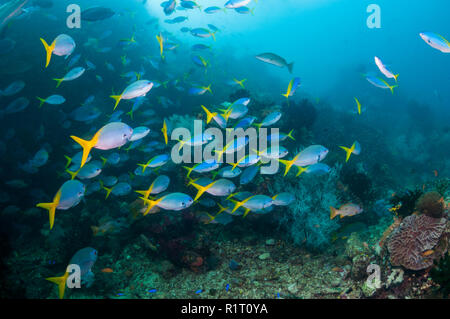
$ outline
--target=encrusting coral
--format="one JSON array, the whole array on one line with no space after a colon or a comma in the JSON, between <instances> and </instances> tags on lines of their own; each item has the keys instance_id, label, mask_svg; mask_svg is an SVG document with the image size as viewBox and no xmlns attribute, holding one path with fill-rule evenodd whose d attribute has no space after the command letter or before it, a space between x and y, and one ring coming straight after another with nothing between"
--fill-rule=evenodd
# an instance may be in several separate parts
<instances>
[{"instance_id":1,"label":"encrusting coral","mask_svg":"<svg viewBox=\"0 0 450 319\"><path fill-rule=\"evenodd\" d=\"M421 270L433 265L434 255L433 248L438 244L439 240L445 229L447 222L446 218L435 218L424 215L412 215L405 218L397 229L394 230L388 241L388 248L390 255L391 264L395 266L402 266L411 270Z\"/></svg>"}]
</instances>

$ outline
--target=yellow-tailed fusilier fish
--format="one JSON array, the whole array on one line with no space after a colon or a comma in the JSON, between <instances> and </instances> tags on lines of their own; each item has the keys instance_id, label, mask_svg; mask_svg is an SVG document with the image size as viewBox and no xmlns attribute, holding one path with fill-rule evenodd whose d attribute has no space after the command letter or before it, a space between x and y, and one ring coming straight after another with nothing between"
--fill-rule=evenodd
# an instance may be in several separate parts
<instances>
[{"instance_id":1,"label":"yellow-tailed fusilier fish","mask_svg":"<svg viewBox=\"0 0 450 319\"><path fill-rule=\"evenodd\" d=\"M420 33L420 37L429 45L434 48L444 53L450 53L450 42L442 36L438 34L431 32L422 32L424 33Z\"/></svg>"},{"instance_id":2,"label":"yellow-tailed fusilier fish","mask_svg":"<svg viewBox=\"0 0 450 319\"><path fill-rule=\"evenodd\" d=\"M298 88L301 84L301 80L299 77L295 77L297 78L292 79L289 84L287 90L286 94L281 94L284 96L288 99L289 97L293 96Z\"/></svg>"},{"instance_id":3,"label":"yellow-tailed fusilier fish","mask_svg":"<svg viewBox=\"0 0 450 319\"><path fill-rule=\"evenodd\" d=\"M46 41L42 38L40 39L43 44L47 54L46 59L46 69L51 61L52 54L59 56L65 56L66 59L72 54L75 49L76 45L75 41L69 35L61 34L55 38L51 45L48 45Z\"/></svg>"},{"instance_id":4,"label":"yellow-tailed fusilier fish","mask_svg":"<svg viewBox=\"0 0 450 319\"><path fill-rule=\"evenodd\" d=\"M142 169L142 173L144 173L147 167L154 168L159 167L164 165L168 162L170 158L169 155L165 154L161 154L163 155L159 155L155 156L146 163L144 164L136 164Z\"/></svg>"},{"instance_id":5,"label":"yellow-tailed fusilier fish","mask_svg":"<svg viewBox=\"0 0 450 319\"><path fill-rule=\"evenodd\" d=\"M76 252L69 262L69 265L77 265L80 267L81 275L81 281L85 281L87 276L92 278L93 274L91 270L97 259L98 253L95 249L90 247L86 247L81 249ZM61 300L64 296L66 283L70 273L68 271L68 265L64 274L64 275L60 277L50 277L45 279L58 285L59 297Z\"/></svg>"},{"instance_id":6,"label":"yellow-tailed fusilier fish","mask_svg":"<svg viewBox=\"0 0 450 319\"><path fill-rule=\"evenodd\" d=\"M299 153L291 160L278 160L286 166L284 176L286 176L290 169L293 165L297 166L300 171L301 169L299 168L315 164L321 161L326 157L329 152L327 148L321 145L313 145L306 148Z\"/></svg>"},{"instance_id":7,"label":"yellow-tailed fusilier fish","mask_svg":"<svg viewBox=\"0 0 450 319\"><path fill-rule=\"evenodd\" d=\"M278 122L279 119L281 118L282 114L280 111L275 111L273 112L272 112L265 117L261 123L255 123L254 125L258 127L258 128L271 126L272 125Z\"/></svg>"},{"instance_id":8,"label":"yellow-tailed fusilier fish","mask_svg":"<svg viewBox=\"0 0 450 319\"><path fill-rule=\"evenodd\" d=\"M151 90L154 84L153 82L146 80L140 80L131 84L123 91L121 95L113 95L109 97L113 98L116 102L114 107L114 111L116 107L117 107L121 100L128 100L144 96Z\"/></svg>"},{"instance_id":9,"label":"yellow-tailed fusilier fish","mask_svg":"<svg viewBox=\"0 0 450 319\"><path fill-rule=\"evenodd\" d=\"M206 173L214 170L218 168L221 164L217 163L215 159L211 159L213 160L205 160L204 162L198 163L192 167L183 166L188 172L187 176L185 177L189 178L192 171L196 172L197 173Z\"/></svg>"},{"instance_id":10,"label":"yellow-tailed fusilier fish","mask_svg":"<svg viewBox=\"0 0 450 319\"><path fill-rule=\"evenodd\" d=\"M381 59L376 56L375 57L375 62L381 73L382 73L388 78L394 78L396 82L399 75L400 74L395 74L383 63Z\"/></svg>"},{"instance_id":11,"label":"yellow-tailed fusilier fish","mask_svg":"<svg viewBox=\"0 0 450 319\"><path fill-rule=\"evenodd\" d=\"M84 140L78 137L72 135L71 138L81 145L83 149L83 154L80 165L80 168L82 168L86 162L87 159L92 148L103 150L107 150L116 148L120 147L124 145L128 142L131 137L133 133L133 129L125 123L119 122L113 122L109 123L103 127L95 134L91 140Z\"/></svg>"},{"instance_id":12,"label":"yellow-tailed fusilier fish","mask_svg":"<svg viewBox=\"0 0 450 319\"><path fill-rule=\"evenodd\" d=\"M253 195L241 201L238 201L230 199L235 205L232 211L231 210L232 215L237 209L241 207L241 206L245 208L244 218L250 211L259 211L264 210L268 208L273 205L274 202L272 198L268 196L264 195Z\"/></svg>"},{"instance_id":13,"label":"yellow-tailed fusilier fish","mask_svg":"<svg viewBox=\"0 0 450 319\"><path fill-rule=\"evenodd\" d=\"M197 28L189 30L191 31L189 32L194 36L202 38L212 37L214 41L216 40L215 35L216 32L212 32L209 30L205 28Z\"/></svg>"},{"instance_id":14,"label":"yellow-tailed fusilier fish","mask_svg":"<svg viewBox=\"0 0 450 319\"><path fill-rule=\"evenodd\" d=\"M206 192L214 196L227 196L233 193L236 188L233 182L226 179L219 179L215 181L205 177L206 178L202 178L190 181L189 184L195 187L199 191L194 199L196 202L202 195L202 194Z\"/></svg>"},{"instance_id":15,"label":"yellow-tailed fusilier fish","mask_svg":"<svg viewBox=\"0 0 450 319\"><path fill-rule=\"evenodd\" d=\"M170 178L168 176L164 175L159 175L153 182L147 190L142 190L134 191L137 193L144 196L145 200L146 198L147 200L150 195L155 195L164 192L168 187L170 182Z\"/></svg>"},{"instance_id":16,"label":"yellow-tailed fusilier fish","mask_svg":"<svg viewBox=\"0 0 450 319\"><path fill-rule=\"evenodd\" d=\"M339 147L346 151L346 161L347 163L350 157L352 155L350 154L359 155L361 151L361 146L359 142L355 141L351 147L350 148L342 146Z\"/></svg>"},{"instance_id":17,"label":"yellow-tailed fusilier fish","mask_svg":"<svg viewBox=\"0 0 450 319\"><path fill-rule=\"evenodd\" d=\"M247 136L240 136L231 141L220 150L216 149L215 148L214 153L219 154L218 159L218 161L220 161L224 153L227 154L232 154L239 151L240 150L245 147L249 142L249 137Z\"/></svg>"},{"instance_id":18,"label":"yellow-tailed fusilier fish","mask_svg":"<svg viewBox=\"0 0 450 319\"><path fill-rule=\"evenodd\" d=\"M59 95L53 95L43 99L44 98L37 97L37 98L40 102L40 103L39 107L43 107L41 106L45 103L52 105L58 105L62 104L66 101L65 98Z\"/></svg>"},{"instance_id":19,"label":"yellow-tailed fusilier fish","mask_svg":"<svg viewBox=\"0 0 450 319\"><path fill-rule=\"evenodd\" d=\"M71 81L72 81L80 77L84 74L85 70L85 68L81 67L76 67L68 72L63 78L57 78L53 79L57 82L57 89L61 84L62 82Z\"/></svg>"},{"instance_id":20,"label":"yellow-tailed fusilier fish","mask_svg":"<svg viewBox=\"0 0 450 319\"><path fill-rule=\"evenodd\" d=\"M179 211L185 209L189 207L193 204L193 199L189 195L182 193L171 193L162 197L158 199L153 200L145 199L144 197L140 197L148 206L147 210L150 211L155 205L166 210Z\"/></svg>"},{"instance_id":21,"label":"yellow-tailed fusilier fish","mask_svg":"<svg viewBox=\"0 0 450 319\"><path fill-rule=\"evenodd\" d=\"M295 201L295 196L290 193L286 192L282 192L272 197L273 203L274 205L279 206L287 206L291 204L291 203Z\"/></svg>"},{"instance_id":22,"label":"yellow-tailed fusilier fish","mask_svg":"<svg viewBox=\"0 0 450 319\"><path fill-rule=\"evenodd\" d=\"M164 53L163 55L164 47L164 39L161 33L158 35L156 35L156 37L160 47L160 54L162 59L164 59Z\"/></svg>"},{"instance_id":23,"label":"yellow-tailed fusilier fish","mask_svg":"<svg viewBox=\"0 0 450 319\"><path fill-rule=\"evenodd\" d=\"M373 76L369 75L367 75L365 76L368 82L377 87L384 89L390 89L391 93L394 94L394 88L398 87L398 85L389 85L385 80L378 77Z\"/></svg>"},{"instance_id":24,"label":"yellow-tailed fusilier fish","mask_svg":"<svg viewBox=\"0 0 450 319\"><path fill-rule=\"evenodd\" d=\"M238 85L243 89L245 89L245 87L243 83L248 80L246 79L238 80L235 78L234 78L226 83L229 84L227 85L234 86Z\"/></svg>"},{"instance_id":25,"label":"yellow-tailed fusilier fish","mask_svg":"<svg viewBox=\"0 0 450 319\"><path fill-rule=\"evenodd\" d=\"M75 180L71 180L64 183L58 191L54 197L53 202L49 203L41 203L37 204L37 207L43 208L49 211L49 216L50 228L51 230L54 224L55 214L56 209L63 210L67 210L77 205L83 197L85 192L85 188L84 184L79 181Z\"/></svg>"},{"instance_id":26,"label":"yellow-tailed fusilier fish","mask_svg":"<svg viewBox=\"0 0 450 319\"><path fill-rule=\"evenodd\" d=\"M98 161L95 161L88 163L81 168L76 169L77 166L76 163L72 169L67 169L66 172L70 174L72 181L76 176L80 179L90 179L94 178L99 175L102 171L101 166L102 168L102 162Z\"/></svg>"},{"instance_id":27,"label":"yellow-tailed fusilier fish","mask_svg":"<svg viewBox=\"0 0 450 319\"><path fill-rule=\"evenodd\" d=\"M208 125L213 118L217 124L222 128L226 128L227 123L227 119L223 118L225 117L223 116L217 112L212 112L208 110L205 106L201 105L202 108L205 112L207 116L207 123Z\"/></svg>"},{"instance_id":28,"label":"yellow-tailed fusilier fish","mask_svg":"<svg viewBox=\"0 0 450 319\"><path fill-rule=\"evenodd\" d=\"M250 0L230 0L226 2L225 7L226 8L230 9L234 9L246 6L248 4L252 1ZM254 1L257 2L257 0Z\"/></svg>"}]
</instances>

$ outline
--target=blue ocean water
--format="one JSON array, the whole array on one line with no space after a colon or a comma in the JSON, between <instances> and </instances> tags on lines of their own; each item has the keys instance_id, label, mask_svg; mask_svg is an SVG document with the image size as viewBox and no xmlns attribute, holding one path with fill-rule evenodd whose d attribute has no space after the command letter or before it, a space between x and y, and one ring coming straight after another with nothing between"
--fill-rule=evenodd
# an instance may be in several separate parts
<instances>
[{"instance_id":1,"label":"blue ocean water","mask_svg":"<svg viewBox=\"0 0 450 319\"><path fill-rule=\"evenodd\" d=\"M0 2L0 178L0 229L2 245L2 297L29 298L58 298L56 284L65 286L65 268L74 260L81 265L82 290L65 288L65 298L192 298L201 293L201 298L270 298L280 290L285 298L301 296L291 279L316 270L319 283L325 276L311 258L311 254L337 275L340 288L355 282L361 287L361 295L349 295L343 287L331 296L370 297L359 274L352 248L369 257L362 263L381 263L390 274L396 263L382 258L388 227L414 213L430 213L419 204L427 192L444 212L449 202L450 146L449 78L450 59L449 1L435 1L267 0L128 1L108 0L11 0ZM270 276L272 286L254 293L247 281ZM255 134L228 140L226 133L236 127L249 128ZM302 264L296 275L282 276L282 267ZM302 298L320 298L329 286L322 284L323 291L314 295L303 288ZM17 283L18 274L25 272L30 284ZM263 263L258 271L247 266L253 262ZM275 171L265 170L270 163L277 167ZM430 255L438 261L445 253ZM208 278L215 271L216 283Z\"/></svg>"}]
</instances>

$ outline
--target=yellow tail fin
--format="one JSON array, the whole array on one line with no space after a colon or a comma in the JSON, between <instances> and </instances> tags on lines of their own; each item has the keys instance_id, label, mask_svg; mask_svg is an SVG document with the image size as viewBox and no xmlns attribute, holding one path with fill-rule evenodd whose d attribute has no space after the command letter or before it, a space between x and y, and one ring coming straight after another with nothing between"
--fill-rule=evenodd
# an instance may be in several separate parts
<instances>
[{"instance_id":1,"label":"yellow tail fin","mask_svg":"<svg viewBox=\"0 0 450 319\"><path fill-rule=\"evenodd\" d=\"M353 151L354 147L353 145L353 149L351 148L346 147L342 146L339 147L346 151L346 161L347 163Z\"/></svg>"},{"instance_id":2,"label":"yellow tail fin","mask_svg":"<svg viewBox=\"0 0 450 319\"><path fill-rule=\"evenodd\" d=\"M40 101L39 109L40 108L41 108L43 104L44 104L46 100L39 97L36 98Z\"/></svg>"},{"instance_id":3,"label":"yellow tail fin","mask_svg":"<svg viewBox=\"0 0 450 319\"><path fill-rule=\"evenodd\" d=\"M138 197L141 199L145 202L148 206L146 210L143 214L144 216L148 214L152 208L156 206L161 200L163 198L159 198L161 199L155 201L147 199L143 197Z\"/></svg>"},{"instance_id":4,"label":"yellow tail fin","mask_svg":"<svg viewBox=\"0 0 450 319\"><path fill-rule=\"evenodd\" d=\"M45 279L47 280L54 283L58 285L59 294L59 298L62 299L63 299L65 290L66 282L69 274L67 271L63 276L59 277L50 277Z\"/></svg>"},{"instance_id":5,"label":"yellow tail fin","mask_svg":"<svg viewBox=\"0 0 450 319\"><path fill-rule=\"evenodd\" d=\"M63 78L59 79L55 78L52 80L55 80L57 83L56 88L58 88L60 86L64 79Z\"/></svg>"},{"instance_id":6,"label":"yellow tail fin","mask_svg":"<svg viewBox=\"0 0 450 319\"><path fill-rule=\"evenodd\" d=\"M178 141L180 144L179 148L178 149L179 152L183 147L186 142L182 140L178 140Z\"/></svg>"},{"instance_id":7,"label":"yellow tail fin","mask_svg":"<svg viewBox=\"0 0 450 319\"><path fill-rule=\"evenodd\" d=\"M286 176L292 166L294 162L294 161L281 160L280 158L279 162L283 163L286 166L284 175L282 176Z\"/></svg>"},{"instance_id":8,"label":"yellow tail fin","mask_svg":"<svg viewBox=\"0 0 450 319\"><path fill-rule=\"evenodd\" d=\"M294 131L294 129L292 129L287 135L287 137L293 140L294 142L295 140L295 139L292 135Z\"/></svg>"},{"instance_id":9,"label":"yellow tail fin","mask_svg":"<svg viewBox=\"0 0 450 319\"><path fill-rule=\"evenodd\" d=\"M188 178L189 178L191 173L195 166L191 168L186 166L183 166L183 168L185 168L188 172L186 176Z\"/></svg>"},{"instance_id":10,"label":"yellow tail fin","mask_svg":"<svg viewBox=\"0 0 450 319\"><path fill-rule=\"evenodd\" d=\"M78 169L78 170L74 172L67 169L66 170L67 173L71 176L71 180L74 180L75 178L78 174L81 169L82 168Z\"/></svg>"},{"instance_id":11,"label":"yellow tail fin","mask_svg":"<svg viewBox=\"0 0 450 319\"><path fill-rule=\"evenodd\" d=\"M71 163L72 162L72 158L68 157L70 156L65 155L64 156L66 159L67 160L65 168L67 169Z\"/></svg>"},{"instance_id":12,"label":"yellow tail fin","mask_svg":"<svg viewBox=\"0 0 450 319\"><path fill-rule=\"evenodd\" d=\"M394 75L395 82L397 82L397 77L398 79L399 74L395 74L397 75Z\"/></svg>"},{"instance_id":13,"label":"yellow tail fin","mask_svg":"<svg viewBox=\"0 0 450 319\"><path fill-rule=\"evenodd\" d=\"M144 196L145 199L149 199L148 198L151 192L151 188L152 188L151 186L149 190L142 190L134 191L137 193L143 196Z\"/></svg>"},{"instance_id":14,"label":"yellow tail fin","mask_svg":"<svg viewBox=\"0 0 450 319\"><path fill-rule=\"evenodd\" d=\"M230 199L230 201L234 203L235 205L232 211L231 210L231 214L232 214L241 207L244 203L244 201L240 202Z\"/></svg>"},{"instance_id":15,"label":"yellow tail fin","mask_svg":"<svg viewBox=\"0 0 450 319\"><path fill-rule=\"evenodd\" d=\"M83 152L82 159L80 165L80 169L83 167L86 162L88 157L91 150L96 144L98 140L98 132L90 141L84 140L78 137L72 135L71 138L76 142L83 148Z\"/></svg>"},{"instance_id":16,"label":"yellow tail fin","mask_svg":"<svg viewBox=\"0 0 450 319\"><path fill-rule=\"evenodd\" d=\"M397 85L392 85L394 86L389 86L389 90L390 89L392 94L394 94L394 88L397 88L399 86Z\"/></svg>"},{"instance_id":17,"label":"yellow tail fin","mask_svg":"<svg viewBox=\"0 0 450 319\"><path fill-rule=\"evenodd\" d=\"M223 148L222 150L218 151L220 150L214 150L214 153L219 153L218 161L220 161L223 155L223 154L225 151Z\"/></svg>"},{"instance_id":18,"label":"yellow tail fin","mask_svg":"<svg viewBox=\"0 0 450 319\"><path fill-rule=\"evenodd\" d=\"M108 160L108 159L102 156L100 157L102 161L102 166L105 166Z\"/></svg>"},{"instance_id":19,"label":"yellow tail fin","mask_svg":"<svg viewBox=\"0 0 450 319\"><path fill-rule=\"evenodd\" d=\"M298 171L298 172L296 176L297 177L299 176L307 170L307 166L306 168L298 166L297 165Z\"/></svg>"},{"instance_id":20,"label":"yellow tail fin","mask_svg":"<svg viewBox=\"0 0 450 319\"><path fill-rule=\"evenodd\" d=\"M46 63L45 68L47 68L50 62L52 55L53 52L55 47L55 41L49 46L43 38L40 38L41 41L44 46L44 47L46 51Z\"/></svg>"},{"instance_id":21,"label":"yellow tail fin","mask_svg":"<svg viewBox=\"0 0 450 319\"><path fill-rule=\"evenodd\" d=\"M217 113L213 113L208 110L205 106L201 105L202 108L205 112L207 116L207 124L209 124L212 119L217 115Z\"/></svg>"},{"instance_id":22,"label":"yellow tail fin","mask_svg":"<svg viewBox=\"0 0 450 319\"><path fill-rule=\"evenodd\" d=\"M112 188L108 188L103 186L103 189L106 190L106 195L105 200L108 198L112 190Z\"/></svg>"},{"instance_id":23,"label":"yellow tail fin","mask_svg":"<svg viewBox=\"0 0 450 319\"><path fill-rule=\"evenodd\" d=\"M59 204L61 195L61 190L59 190L55 196L53 202L51 203L40 203L35 206L41 208L48 210L49 212L49 217L50 229L52 229L54 222L56 209Z\"/></svg>"},{"instance_id":24,"label":"yellow tail fin","mask_svg":"<svg viewBox=\"0 0 450 319\"><path fill-rule=\"evenodd\" d=\"M337 211L334 207L330 206L330 219L335 219L333 218L337 215Z\"/></svg>"},{"instance_id":25,"label":"yellow tail fin","mask_svg":"<svg viewBox=\"0 0 450 319\"><path fill-rule=\"evenodd\" d=\"M123 95L111 95L110 97L114 99L115 101L115 105L113 110L115 110L119 104L121 100L122 96Z\"/></svg>"}]
</instances>

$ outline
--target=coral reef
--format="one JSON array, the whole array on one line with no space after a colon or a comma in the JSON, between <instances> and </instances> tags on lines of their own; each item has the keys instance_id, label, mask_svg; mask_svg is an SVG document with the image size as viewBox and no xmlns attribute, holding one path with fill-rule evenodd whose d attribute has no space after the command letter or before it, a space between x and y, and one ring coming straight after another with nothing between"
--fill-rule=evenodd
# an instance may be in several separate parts
<instances>
[{"instance_id":1,"label":"coral reef","mask_svg":"<svg viewBox=\"0 0 450 319\"><path fill-rule=\"evenodd\" d=\"M298 130L301 128L305 128L310 131L317 118L317 111L314 105L307 99L304 99L299 102L289 101L289 107L285 101L285 104L283 118L283 129L288 131L294 128Z\"/></svg>"},{"instance_id":2,"label":"coral reef","mask_svg":"<svg viewBox=\"0 0 450 319\"><path fill-rule=\"evenodd\" d=\"M345 165L340 172L340 180L344 185L348 187L348 191L362 203L367 205L375 201L376 194L372 184L372 182L368 175L360 170L351 165Z\"/></svg>"},{"instance_id":3,"label":"coral reef","mask_svg":"<svg viewBox=\"0 0 450 319\"><path fill-rule=\"evenodd\" d=\"M411 270L419 270L427 268L433 264L434 254L432 250L438 242L445 229L447 222L446 218L442 218L438 219L430 217L426 215L412 215L403 219L402 223L391 235L388 241L388 248L392 265L397 266L402 266Z\"/></svg>"},{"instance_id":4,"label":"coral reef","mask_svg":"<svg viewBox=\"0 0 450 319\"><path fill-rule=\"evenodd\" d=\"M397 216L402 218L411 215L414 211L416 202L420 197L423 193L421 190L417 189L412 191L411 190L407 190L403 192L399 193L395 193L390 200L390 202L394 209L392 209Z\"/></svg>"},{"instance_id":5,"label":"coral reef","mask_svg":"<svg viewBox=\"0 0 450 319\"><path fill-rule=\"evenodd\" d=\"M284 211L279 220L280 227L286 229L288 233L295 243L299 245L304 244L311 249L316 250L322 250L331 244L332 233L336 231L339 227L339 221L329 219L329 207L338 205L338 200L335 193L336 184L341 166L334 166L328 176L320 177L305 177L302 179L289 179L279 176L276 177L271 193L288 192L295 195L296 201Z\"/></svg>"},{"instance_id":6,"label":"coral reef","mask_svg":"<svg viewBox=\"0 0 450 319\"><path fill-rule=\"evenodd\" d=\"M436 267L430 271L430 275L432 279L435 283L439 284L438 290L443 294L445 298L448 298L450 294L450 253L447 253L445 257L440 260L439 262L435 262Z\"/></svg>"}]
</instances>

